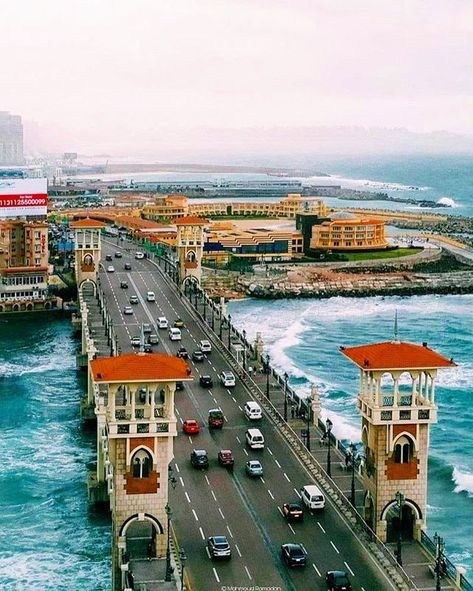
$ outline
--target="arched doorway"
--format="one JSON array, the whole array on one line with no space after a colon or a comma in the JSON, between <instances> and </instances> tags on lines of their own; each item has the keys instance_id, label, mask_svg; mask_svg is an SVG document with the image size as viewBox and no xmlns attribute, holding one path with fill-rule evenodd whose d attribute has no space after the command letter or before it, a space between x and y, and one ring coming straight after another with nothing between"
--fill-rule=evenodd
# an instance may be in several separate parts
<instances>
[{"instance_id":1,"label":"arched doorway","mask_svg":"<svg viewBox=\"0 0 473 591\"><path fill-rule=\"evenodd\" d=\"M400 521L399 509L395 502L389 509L386 515L387 529L386 540L389 544L397 541L399 536L399 530L401 525L401 536L404 541L408 541L414 539L414 527L416 519L416 514L413 508L409 504L404 504L402 508L402 518Z\"/></svg>"},{"instance_id":2,"label":"arched doorway","mask_svg":"<svg viewBox=\"0 0 473 591\"><path fill-rule=\"evenodd\" d=\"M130 558L130 560L148 559L150 544L154 549L156 537L156 529L154 525L151 521L147 520L140 521L134 520L127 529L125 537L126 539L126 551Z\"/></svg>"}]
</instances>

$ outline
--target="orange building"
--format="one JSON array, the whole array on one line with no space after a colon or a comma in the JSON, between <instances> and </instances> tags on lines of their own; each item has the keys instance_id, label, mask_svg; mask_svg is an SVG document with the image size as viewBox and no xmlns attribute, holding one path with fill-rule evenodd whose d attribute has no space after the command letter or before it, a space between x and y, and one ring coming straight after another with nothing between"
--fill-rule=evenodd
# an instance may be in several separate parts
<instances>
[{"instance_id":1,"label":"orange building","mask_svg":"<svg viewBox=\"0 0 473 591\"><path fill-rule=\"evenodd\" d=\"M353 251L384 249L389 246L385 236L385 224L384 220L369 218L363 218L351 213L346 213L342 212L333 214L329 217L332 219L324 221L320 224L312 226L312 238L310 244L310 248L314 250Z\"/></svg>"}]
</instances>

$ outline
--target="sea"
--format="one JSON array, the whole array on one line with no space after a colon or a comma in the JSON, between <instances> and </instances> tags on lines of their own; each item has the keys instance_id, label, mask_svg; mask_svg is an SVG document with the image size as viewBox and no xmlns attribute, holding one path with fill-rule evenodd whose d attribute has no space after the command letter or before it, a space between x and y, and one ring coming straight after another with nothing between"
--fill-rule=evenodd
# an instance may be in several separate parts
<instances>
[{"instance_id":1,"label":"sea","mask_svg":"<svg viewBox=\"0 0 473 591\"><path fill-rule=\"evenodd\" d=\"M68 319L48 314L0 317L0 538L0 590L5 591L104 591L110 588L110 517L90 509L87 500L87 473L95 458L95 432L84 429L79 418L79 400L86 386L83 376L75 370L75 355L78 344ZM438 423L432 427L429 468L427 525L429 536L437 532L445 539L447 554L455 564L466 566L468 579L473 577L473 414L473 296L433 296L344 298L265 301L246 299L228 303L233 321L253 339L259 330L276 368L288 372L291 385L304 397L315 383L321 394L324 416L331 417L337 437L356 442L360 437L360 419L355 410L358 369L339 353L340 347L393 339L395 313L397 313L400 339L416 343L428 342L429 346L455 361L458 367L440 372L437 389ZM312 160L309 164L332 175L329 182L366 190L385 191L392 195L437 200L447 197L454 207L437 211L473 216L473 159L467 156L419 157L409 158ZM154 180L166 173L132 175L135 180ZM327 177L318 177L316 184L328 184ZM386 209L386 201L368 203ZM167 173L167 178L184 178L176 173ZM416 209L406 204L396 204L401 209ZM228 178L233 175L208 175L214 178ZM348 203L335 200L338 207Z\"/></svg>"}]
</instances>

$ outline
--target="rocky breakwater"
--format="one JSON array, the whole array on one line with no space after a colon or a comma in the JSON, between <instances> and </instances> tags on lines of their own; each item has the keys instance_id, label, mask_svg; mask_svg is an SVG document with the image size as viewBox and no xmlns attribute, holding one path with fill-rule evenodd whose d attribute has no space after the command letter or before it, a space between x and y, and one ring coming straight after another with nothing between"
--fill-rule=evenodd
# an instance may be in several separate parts
<instances>
[{"instance_id":1,"label":"rocky breakwater","mask_svg":"<svg viewBox=\"0 0 473 591\"><path fill-rule=\"evenodd\" d=\"M239 287L247 296L270 299L304 297L326 298L338 296L351 297L364 297L380 295L397 295L406 296L430 294L456 294L473 293L473 273L469 271L438 273L418 273L406 272L400 273L364 274L354 275L327 271L307 273L302 277L293 277L290 273L285 277L280 277L275 281L270 278L258 278L258 280L242 277L239 281Z\"/></svg>"}]
</instances>

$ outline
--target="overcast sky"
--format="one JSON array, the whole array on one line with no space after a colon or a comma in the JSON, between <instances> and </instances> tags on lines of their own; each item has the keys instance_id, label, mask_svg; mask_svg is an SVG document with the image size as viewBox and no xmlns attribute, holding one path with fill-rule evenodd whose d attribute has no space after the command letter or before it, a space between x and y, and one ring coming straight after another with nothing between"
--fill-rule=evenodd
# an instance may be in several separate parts
<instances>
[{"instance_id":1,"label":"overcast sky","mask_svg":"<svg viewBox=\"0 0 473 591\"><path fill-rule=\"evenodd\" d=\"M202 126L214 127L348 125L353 126L404 127L421 132L441 129L473 134L473 0L65 0L5 0L0 3L1 34L0 39L1 71L0 110L9 110L50 129L52 135L67 136L100 148L154 138L160 128L184 130Z\"/></svg>"}]
</instances>

